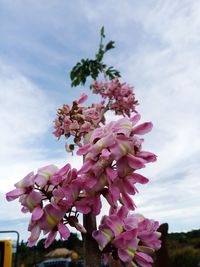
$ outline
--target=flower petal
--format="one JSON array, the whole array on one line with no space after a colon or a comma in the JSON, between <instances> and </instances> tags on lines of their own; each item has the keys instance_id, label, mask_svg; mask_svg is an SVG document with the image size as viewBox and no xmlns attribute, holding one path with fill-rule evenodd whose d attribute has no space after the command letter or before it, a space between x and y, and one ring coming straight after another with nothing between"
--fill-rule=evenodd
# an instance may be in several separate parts
<instances>
[{"instance_id":1,"label":"flower petal","mask_svg":"<svg viewBox=\"0 0 200 267\"><path fill-rule=\"evenodd\" d=\"M35 207L37 208L33 208L35 209L33 210L31 219L32 221L36 221L40 219L44 213L43 209L40 207Z\"/></svg>"},{"instance_id":2,"label":"flower petal","mask_svg":"<svg viewBox=\"0 0 200 267\"><path fill-rule=\"evenodd\" d=\"M121 201L119 202L121 202L130 210L135 210L136 205L135 204L128 194L126 193L122 193Z\"/></svg>"},{"instance_id":3,"label":"flower petal","mask_svg":"<svg viewBox=\"0 0 200 267\"><path fill-rule=\"evenodd\" d=\"M106 173L109 178L109 180L113 182L117 177L117 173L114 169L113 171L113 168L109 167L106 168Z\"/></svg>"},{"instance_id":4,"label":"flower petal","mask_svg":"<svg viewBox=\"0 0 200 267\"><path fill-rule=\"evenodd\" d=\"M149 162L155 162L157 160L157 156L154 154L153 153L144 151L139 151L141 152L137 152L136 155L137 157L141 157L142 158L146 161Z\"/></svg>"},{"instance_id":5,"label":"flower petal","mask_svg":"<svg viewBox=\"0 0 200 267\"><path fill-rule=\"evenodd\" d=\"M78 101L78 104L81 104L85 102L88 98L87 94L83 93L82 93Z\"/></svg>"},{"instance_id":6,"label":"flower petal","mask_svg":"<svg viewBox=\"0 0 200 267\"><path fill-rule=\"evenodd\" d=\"M135 257L135 259L137 262L138 263L142 266L140 267L152 267L153 260L152 257L151 257L148 255L142 252L136 252Z\"/></svg>"},{"instance_id":7,"label":"flower petal","mask_svg":"<svg viewBox=\"0 0 200 267\"><path fill-rule=\"evenodd\" d=\"M48 235L47 239L45 240L44 247L46 248L50 246L55 239L56 235L57 235L57 231L51 231Z\"/></svg>"},{"instance_id":8,"label":"flower petal","mask_svg":"<svg viewBox=\"0 0 200 267\"><path fill-rule=\"evenodd\" d=\"M140 169L145 167L145 163L144 165L145 161L143 159L136 157L130 154L128 154L127 157L128 163L131 168L136 169Z\"/></svg>"},{"instance_id":9,"label":"flower petal","mask_svg":"<svg viewBox=\"0 0 200 267\"><path fill-rule=\"evenodd\" d=\"M41 230L39 226L40 225L35 224L31 230L31 235L28 239L28 246L30 247L34 246L38 239L40 235Z\"/></svg>"},{"instance_id":10,"label":"flower petal","mask_svg":"<svg viewBox=\"0 0 200 267\"><path fill-rule=\"evenodd\" d=\"M85 162L81 168L78 172L78 174L82 174L88 171L92 168L93 164L92 161L89 160L85 161Z\"/></svg>"},{"instance_id":11,"label":"flower petal","mask_svg":"<svg viewBox=\"0 0 200 267\"><path fill-rule=\"evenodd\" d=\"M123 249L119 248L118 251L118 255L120 259L124 262L129 262L133 259L134 255L135 252L133 250L129 249Z\"/></svg>"},{"instance_id":12,"label":"flower petal","mask_svg":"<svg viewBox=\"0 0 200 267\"><path fill-rule=\"evenodd\" d=\"M114 235L112 231L110 229L106 228L103 228L105 229L94 231L92 234L93 238L97 241L100 250L104 250L102 249L110 242Z\"/></svg>"},{"instance_id":13,"label":"flower petal","mask_svg":"<svg viewBox=\"0 0 200 267\"><path fill-rule=\"evenodd\" d=\"M67 240L68 239L70 235L70 231L69 230L63 223L59 223L58 226L58 230L60 234L61 239L63 239Z\"/></svg>"},{"instance_id":14,"label":"flower petal","mask_svg":"<svg viewBox=\"0 0 200 267\"><path fill-rule=\"evenodd\" d=\"M131 195L134 195L137 191L138 193L138 191L135 186L134 184L134 180L133 179L129 179L130 176L126 177L125 176L123 183L124 188L127 193Z\"/></svg>"},{"instance_id":15,"label":"flower petal","mask_svg":"<svg viewBox=\"0 0 200 267\"><path fill-rule=\"evenodd\" d=\"M79 148L76 154L79 155L84 155L88 153L91 146L90 144L87 144Z\"/></svg>"},{"instance_id":16,"label":"flower petal","mask_svg":"<svg viewBox=\"0 0 200 267\"><path fill-rule=\"evenodd\" d=\"M6 192L6 197L7 201L11 201L14 200L25 193L25 189L23 188L17 188L13 190L7 193Z\"/></svg>"},{"instance_id":17,"label":"flower petal","mask_svg":"<svg viewBox=\"0 0 200 267\"><path fill-rule=\"evenodd\" d=\"M137 114L130 118L130 122L131 121L133 125L137 124L137 123L141 118L141 116L138 112Z\"/></svg>"},{"instance_id":18,"label":"flower petal","mask_svg":"<svg viewBox=\"0 0 200 267\"><path fill-rule=\"evenodd\" d=\"M147 133L151 131L153 127L153 126L152 122L146 122L137 126L133 129L132 134L137 134L142 135Z\"/></svg>"},{"instance_id":19,"label":"flower petal","mask_svg":"<svg viewBox=\"0 0 200 267\"><path fill-rule=\"evenodd\" d=\"M136 173L132 173L129 177L130 177L136 181L134 182L142 183L140 184L145 184L149 181L148 178L147 178L144 176L140 174Z\"/></svg>"}]
</instances>

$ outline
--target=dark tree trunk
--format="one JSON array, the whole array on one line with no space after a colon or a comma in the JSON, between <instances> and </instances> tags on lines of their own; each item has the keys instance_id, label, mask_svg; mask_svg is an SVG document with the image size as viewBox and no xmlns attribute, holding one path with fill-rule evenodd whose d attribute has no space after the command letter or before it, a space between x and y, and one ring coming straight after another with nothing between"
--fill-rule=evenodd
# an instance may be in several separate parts
<instances>
[{"instance_id":1,"label":"dark tree trunk","mask_svg":"<svg viewBox=\"0 0 200 267\"><path fill-rule=\"evenodd\" d=\"M92 214L85 214L87 215L83 215L83 222L85 229L86 227L87 232L84 236L84 249L85 263L84 267L100 267L101 265L101 254L97 243L94 238L93 240L92 233L95 229L96 231L96 216L95 216Z\"/></svg>"},{"instance_id":2,"label":"dark tree trunk","mask_svg":"<svg viewBox=\"0 0 200 267\"><path fill-rule=\"evenodd\" d=\"M162 242L161 247L156 253L156 259L155 266L158 267L168 267L170 266L168 252L167 246L167 242L168 224L166 223L162 224L161 224L158 230L162 234L161 236L161 240Z\"/></svg>"}]
</instances>

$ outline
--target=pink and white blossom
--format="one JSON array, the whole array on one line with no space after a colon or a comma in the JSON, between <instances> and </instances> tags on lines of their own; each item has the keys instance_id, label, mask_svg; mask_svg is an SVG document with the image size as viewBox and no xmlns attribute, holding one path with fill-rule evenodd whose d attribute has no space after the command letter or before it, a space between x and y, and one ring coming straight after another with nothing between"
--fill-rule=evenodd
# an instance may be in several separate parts
<instances>
[{"instance_id":1,"label":"pink and white blossom","mask_svg":"<svg viewBox=\"0 0 200 267\"><path fill-rule=\"evenodd\" d=\"M93 237L99 245L100 250L106 253L106 258L108 257L108 253L113 253L113 251L116 251L118 258L128 266L137 266L137 264L144 267L152 267L153 260L151 256L155 250L159 249L161 245L161 241L159 240L160 234L157 230L159 226L159 223L155 221L147 219L143 216L138 214L132 214L128 213L128 209L123 206L117 210L111 210L110 216L104 216L99 227L99 230L93 232Z\"/></svg>"},{"instance_id":2,"label":"pink and white blossom","mask_svg":"<svg viewBox=\"0 0 200 267\"><path fill-rule=\"evenodd\" d=\"M54 122L54 135L59 139L62 135L69 139L65 147L67 152L73 152L78 145L77 155L85 158L82 166L78 171L67 164L61 168L52 164L38 169L36 175L32 172L15 184L15 189L7 193L6 197L9 202L18 198L22 207L21 212L31 214L28 228L30 235L28 242L29 247L35 245L42 231L47 236L45 247L49 246L59 233L61 239L68 239L70 235L69 225L86 235L86 229L78 220L79 213L96 215L100 214L102 207L102 196L106 199L110 206L109 214L102 217L98 230L93 231L92 235L98 244L106 262L113 253L127 267L152 267L153 260L152 254L161 247L160 234L157 230L159 226L159 222L145 218L143 215L129 212L135 210L136 206L133 197L138 191L136 185L149 183L149 179L138 172L141 168L145 168L147 163L156 162L157 156L153 153L142 149L144 140L141 136L151 131L153 124L149 122L138 124L142 116L136 111L137 101L132 87L125 83L121 83L118 78L113 80L104 82L94 81L91 87L93 93L98 94L102 97L101 102L87 107L81 105L87 100L88 96L84 93L70 105L64 104L57 112L57 116ZM105 114L109 109L117 115L121 115L124 117L105 125ZM131 112L135 113L134 117Z\"/></svg>"},{"instance_id":3,"label":"pink and white blossom","mask_svg":"<svg viewBox=\"0 0 200 267\"><path fill-rule=\"evenodd\" d=\"M88 195L100 193L105 197L111 206L115 207L120 203L128 207L129 209L134 210L136 206L130 195L137 193L136 183L140 183L143 184L148 182L148 179L140 174L136 173L137 170L145 167L147 163L154 162L156 159L156 155L150 152L144 151L142 149L143 138L142 140L134 133L143 134L152 128L152 123L144 123L140 125L135 125L141 117L137 114L132 118L123 118L117 121L112 122L104 127L98 128L93 131L90 138L90 143L83 146L77 151L77 155L83 155L85 160L82 167L79 171L83 182L83 188Z\"/></svg>"}]
</instances>

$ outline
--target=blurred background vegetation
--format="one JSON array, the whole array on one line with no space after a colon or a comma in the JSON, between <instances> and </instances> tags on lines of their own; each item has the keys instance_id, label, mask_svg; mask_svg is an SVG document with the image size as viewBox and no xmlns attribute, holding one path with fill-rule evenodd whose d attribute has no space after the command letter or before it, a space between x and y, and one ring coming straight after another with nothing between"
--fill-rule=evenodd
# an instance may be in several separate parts
<instances>
[{"instance_id":1,"label":"blurred background vegetation","mask_svg":"<svg viewBox=\"0 0 200 267\"><path fill-rule=\"evenodd\" d=\"M168 234L167 243L168 250L170 261L170 267L200 267L200 230L195 230L185 233L172 233ZM55 240L51 246L46 250L43 245L44 239L40 240L37 245L31 248L27 248L27 243L22 241L19 248L18 254L19 266L23 263L25 267L31 267L36 266L36 264L46 259L45 255L49 252L57 248L66 248L73 251L77 252L79 256L79 260L83 258L83 249L82 242L77 234L72 233L69 239L65 241Z\"/></svg>"},{"instance_id":2,"label":"blurred background vegetation","mask_svg":"<svg viewBox=\"0 0 200 267\"><path fill-rule=\"evenodd\" d=\"M194 230L187 233L174 233L168 234L168 240L167 240L169 256L170 260L171 267L199 267L200 265L200 230Z\"/></svg>"}]
</instances>

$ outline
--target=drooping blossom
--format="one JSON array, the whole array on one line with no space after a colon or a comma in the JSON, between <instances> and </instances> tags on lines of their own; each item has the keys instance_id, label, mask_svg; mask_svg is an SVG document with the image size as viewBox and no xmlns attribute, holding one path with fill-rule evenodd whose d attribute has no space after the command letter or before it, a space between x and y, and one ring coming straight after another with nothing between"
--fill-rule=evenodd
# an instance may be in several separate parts
<instances>
[{"instance_id":1,"label":"drooping blossom","mask_svg":"<svg viewBox=\"0 0 200 267\"><path fill-rule=\"evenodd\" d=\"M135 112L136 104L137 106L138 102L135 98L134 92L133 91L133 87L130 87L128 84L119 82L119 79L114 79L110 81L97 82L99 81L94 81L92 85L93 93L98 94L100 94L104 100L108 100L108 109L114 111L116 115L126 115L130 118L131 112Z\"/></svg>"},{"instance_id":2,"label":"drooping blossom","mask_svg":"<svg viewBox=\"0 0 200 267\"><path fill-rule=\"evenodd\" d=\"M37 241L42 230L47 235L47 238L45 242L45 247L49 246L55 238L58 231L61 238L66 240L69 236L70 232L66 224L74 227L78 230L84 232L87 230L78 222L78 212L75 208L75 204L78 200L82 185L81 179L77 175L77 170L71 168L70 164L67 164L60 169L54 165L50 165L40 168L34 176L33 171L19 182L15 184L16 189L9 192L6 195L7 200L10 201L18 198L22 206L22 212L27 212L31 213L31 217L28 229L31 233L28 242L29 246L33 246Z\"/></svg>"},{"instance_id":3,"label":"drooping blossom","mask_svg":"<svg viewBox=\"0 0 200 267\"><path fill-rule=\"evenodd\" d=\"M100 197L100 193L90 194L85 193L84 196L85 197L80 197L80 199L75 202L75 206L77 211L82 213L83 214L93 213L94 215L98 215L100 213L102 206L101 200Z\"/></svg>"},{"instance_id":4,"label":"drooping blossom","mask_svg":"<svg viewBox=\"0 0 200 267\"><path fill-rule=\"evenodd\" d=\"M129 195L134 195L137 191L135 184L139 183L143 184L148 182L148 179L142 175L134 172L144 167L147 163L155 161L156 157L153 153L142 150L142 145L143 139L138 137L138 135L144 134L150 131L152 127L152 123L150 122L144 123L137 126L136 125L140 118L139 113L132 118L123 118L117 121L112 122L104 127L94 130L90 138L90 143L83 146L77 152L78 155L84 155L85 162L79 172L81 175L83 182L83 187L90 196L100 192L108 201L111 206L115 207L118 205L118 201L127 207L132 210L136 207L132 199Z\"/></svg>"},{"instance_id":5,"label":"drooping blossom","mask_svg":"<svg viewBox=\"0 0 200 267\"><path fill-rule=\"evenodd\" d=\"M152 254L160 248L161 242L159 239L160 233L157 231L159 224L158 222L148 219L141 215L137 214L130 214L125 206L117 210L112 210L109 216L103 216L101 223L98 230L93 232L93 237L99 245L99 249L105 254L105 260L109 259L108 258L109 254L113 254L116 259L116 256L124 263L128 266L138 266L151 267L153 262Z\"/></svg>"},{"instance_id":6,"label":"drooping blossom","mask_svg":"<svg viewBox=\"0 0 200 267\"><path fill-rule=\"evenodd\" d=\"M6 196L7 201L11 201L23 195L28 193L33 189L35 181L35 176L33 172L31 172L27 175L21 180L15 184L15 189L7 193Z\"/></svg>"}]
</instances>

